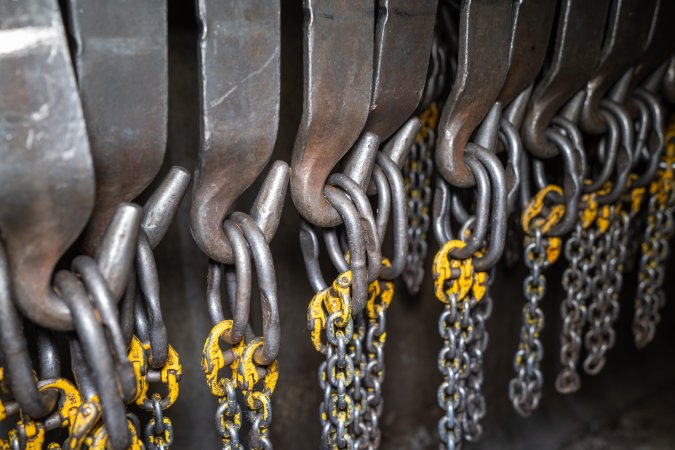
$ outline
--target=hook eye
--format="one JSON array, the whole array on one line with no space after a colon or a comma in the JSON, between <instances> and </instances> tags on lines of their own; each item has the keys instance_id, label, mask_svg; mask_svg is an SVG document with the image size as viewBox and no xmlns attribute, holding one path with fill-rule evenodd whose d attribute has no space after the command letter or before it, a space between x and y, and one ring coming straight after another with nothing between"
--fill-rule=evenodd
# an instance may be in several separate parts
<instances>
[{"instance_id":1,"label":"hook eye","mask_svg":"<svg viewBox=\"0 0 675 450\"><path fill-rule=\"evenodd\" d=\"M304 0L304 93L303 112L292 155L291 194L294 203L300 214L311 223L321 227L333 227L342 223L341 217L324 197L323 189L329 174L357 139L367 121L372 91L374 32L374 0L359 0L348 2L336 2L328 0ZM340 126L338 133L335 129L336 124Z\"/></svg>"},{"instance_id":2,"label":"hook eye","mask_svg":"<svg viewBox=\"0 0 675 450\"><path fill-rule=\"evenodd\" d=\"M232 246L235 260L234 268L235 278L233 285L234 295L228 295L230 303L230 310L233 316L233 322L231 330L222 335L223 340L228 344L233 345L241 341L244 337L249 320L251 294L252 276L250 256L246 240L240 229L230 220L226 220L224 224L225 232ZM207 277L207 302L212 323L217 324L225 320L222 304L221 293L221 282L223 265L210 259Z\"/></svg>"},{"instance_id":3,"label":"hook eye","mask_svg":"<svg viewBox=\"0 0 675 450\"><path fill-rule=\"evenodd\" d=\"M643 187L649 184L658 170L659 164L664 147L665 138L663 134L664 124L664 109L654 94L638 87L635 92L635 96L634 100L640 102L644 102L649 110L651 116L652 128L656 137L656 144L649 153L646 170L633 182L633 187Z\"/></svg>"},{"instance_id":4,"label":"hook eye","mask_svg":"<svg viewBox=\"0 0 675 450\"><path fill-rule=\"evenodd\" d=\"M3 365L10 387L15 399L22 411L34 418L43 417L53 409L57 399L55 395L48 394L44 395L39 392L33 374L33 368L26 339L23 333L23 322L12 301L8 262L3 243L0 240L0 321L2 325L0 329L0 347L3 359ZM42 344L46 339L38 339L39 348L46 347ZM52 376L58 376L57 372ZM58 358L54 360L58 363ZM54 350L53 346L49 346Z\"/></svg>"},{"instance_id":5,"label":"hook eye","mask_svg":"<svg viewBox=\"0 0 675 450\"><path fill-rule=\"evenodd\" d=\"M555 225L551 229L548 234L552 236L561 236L570 231L578 219L578 213L579 201L582 190L582 176L579 172L578 154L575 150L575 146L564 136L555 130L550 128L546 132L546 137L558 147L563 160L563 166L564 174L563 189L565 205L565 210L562 219Z\"/></svg>"},{"instance_id":6,"label":"hook eye","mask_svg":"<svg viewBox=\"0 0 675 450\"><path fill-rule=\"evenodd\" d=\"M612 190L608 194L598 196L597 200L599 204L604 204L613 203L617 201L625 190L628 184L628 177L634 161L633 149L634 133L633 122L624 108L611 101L606 100L601 103L601 107L606 109L617 118L621 132L621 143L616 158L615 170L616 172L616 180L614 181Z\"/></svg>"},{"instance_id":7,"label":"hook eye","mask_svg":"<svg viewBox=\"0 0 675 450\"><path fill-rule=\"evenodd\" d=\"M259 365L269 365L275 360L279 352L280 338L280 324L277 297L277 288L276 279L271 251L264 235L252 218L245 213L234 212L231 220L239 226L247 242L252 255L256 270L262 308L263 326L263 345L254 352L254 360Z\"/></svg>"},{"instance_id":8,"label":"hook eye","mask_svg":"<svg viewBox=\"0 0 675 450\"><path fill-rule=\"evenodd\" d=\"M602 100L612 87L641 56L648 39L650 30L656 7L656 0L623 0L612 2L603 44L593 77L587 84L586 89L587 93L582 111L580 122L583 130L592 134L600 134L605 131L605 124L599 111Z\"/></svg>"},{"instance_id":9,"label":"hook eye","mask_svg":"<svg viewBox=\"0 0 675 450\"><path fill-rule=\"evenodd\" d=\"M438 129L442 130L438 135L436 158L438 169L442 176L452 185L460 187L470 187L476 184L471 171L465 162L464 150L472 134L487 114L501 91L508 69L508 51L504 43L509 41L511 25L511 10L512 2L475 0L467 0L462 2L460 14L459 63L454 83L440 119ZM486 61L490 62L487 69Z\"/></svg>"},{"instance_id":10,"label":"hook eye","mask_svg":"<svg viewBox=\"0 0 675 450\"><path fill-rule=\"evenodd\" d=\"M327 181L328 184L341 189L347 194L353 203L359 215L359 220L362 221L365 233L362 245L365 244L366 253L368 260L368 282L374 282L379 276L382 263L381 244L370 202L358 183L344 174L336 173L330 175Z\"/></svg>"},{"instance_id":11,"label":"hook eye","mask_svg":"<svg viewBox=\"0 0 675 450\"><path fill-rule=\"evenodd\" d=\"M324 188L324 194L326 198L340 213L345 225L350 255L350 266L352 274L352 303L353 313L358 314L364 309L367 297L368 279L364 241L363 226L359 213L349 197L339 189L327 184Z\"/></svg>"},{"instance_id":12,"label":"hook eye","mask_svg":"<svg viewBox=\"0 0 675 450\"><path fill-rule=\"evenodd\" d=\"M126 424L126 412L116 384L114 365L111 354L107 351L108 345L105 333L98 321L93 306L88 298L84 287L74 275L65 271L58 271L55 276L55 284L63 296L64 303L71 309L75 327L88 365L92 372L95 386L100 397L103 411L103 421L109 433L111 448L120 449L128 448L130 439Z\"/></svg>"},{"instance_id":13,"label":"hook eye","mask_svg":"<svg viewBox=\"0 0 675 450\"><path fill-rule=\"evenodd\" d=\"M486 271L495 265L503 253L505 243L507 219L507 193L504 170L497 156L492 152L476 144L469 143L466 150L469 156L476 158L478 162L484 166L490 177L490 182L492 189L491 197L492 197L490 220L490 240L484 255L473 258L474 269L478 271Z\"/></svg>"},{"instance_id":14,"label":"hook eye","mask_svg":"<svg viewBox=\"0 0 675 450\"><path fill-rule=\"evenodd\" d=\"M83 7L82 0L68 0L67 14L74 48L72 52L75 71L95 169L96 195L94 209L80 241L86 254L94 255L110 220L119 203L133 201L154 179L163 163L167 140L168 90L168 41L167 2L145 2L137 4L114 2L97 7Z\"/></svg>"},{"instance_id":15,"label":"hook eye","mask_svg":"<svg viewBox=\"0 0 675 450\"><path fill-rule=\"evenodd\" d=\"M507 193L507 215L514 211L518 197L521 184L522 156L524 152L523 145L517 128L506 118L501 120L499 137L505 148L507 153L508 162L505 171L505 185Z\"/></svg>"},{"instance_id":16,"label":"hook eye","mask_svg":"<svg viewBox=\"0 0 675 450\"><path fill-rule=\"evenodd\" d=\"M605 116L604 119L607 123L607 131L606 135L598 144L598 156L602 163L602 168L599 174L592 180L587 179L584 181L583 192L588 193L596 192L602 188L609 179L613 172L616 165L616 161L618 152L620 132L618 122L614 116L608 112L601 110L601 113Z\"/></svg>"},{"instance_id":17,"label":"hook eye","mask_svg":"<svg viewBox=\"0 0 675 450\"><path fill-rule=\"evenodd\" d=\"M257 178L271 157L278 131L280 94L280 1L256 2L237 1L224 3L213 0L199 0L197 4L198 20L200 24L199 55L201 141L192 195L192 205L190 213L192 234L199 248L212 259L222 263L233 264L232 250L221 227L234 202Z\"/></svg>"},{"instance_id":18,"label":"hook eye","mask_svg":"<svg viewBox=\"0 0 675 450\"><path fill-rule=\"evenodd\" d=\"M313 225L301 218L300 227L300 244L306 271L311 286L314 292L320 292L328 287L321 273L319 262L319 242L316 231Z\"/></svg>"},{"instance_id":19,"label":"hook eye","mask_svg":"<svg viewBox=\"0 0 675 450\"><path fill-rule=\"evenodd\" d=\"M101 324L105 329L110 340L110 346L116 367L116 372L122 398L128 402L132 401L136 394L136 383L134 371L128 358L128 350L120 326L116 302L111 293L104 278L94 260L87 256L82 255L75 258L72 263L73 272L78 273L94 305L100 319Z\"/></svg>"},{"instance_id":20,"label":"hook eye","mask_svg":"<svg viewBox=\"0 0 675 450\"><path fill-rule=\"evenodd\" d=\"M538 158L545 159L556 156L559 151L555 144L547 140L546 133L554 117L568 100L581 89L594 73L602 45L606 20L610 4L610 0L598 0L590 2L586 0L562 0L559 12L554 48L550 64L534 89L523 125L523 142L528 151Z\"/></svg>"},{"instance_id":21,"label":"hook eye","mask_svg":"<svg viewBox=\"0 0 675 450\"><path fill-rule=\"evenodd\" d=\"M487 172L481 163L477 160L475 155L466 158L466 162L473 172L474 178L477 182L476 186L475 213L474 211L475 222L473 229L469 236L461 235L457 237L467 244L461 248L456 248L452 250L450 254L453 258L460 259L465 259L470 257L483 245L487 232L490 215L490 205L491 191L490 180ZM461 206L453 197L453 207ZM460 216L469 216L465 213Z\"/></svg>"},{"instance_id":22,"label":"hook eye","mask_svg":"<svg viewBox=\"0 0 675 450\"><path fill-rule=\"evenodd\" d=\"M433 197L433 222L432 226L435 238L438 244L441 245L453 239L450 222L452 194L449 184L441 177L436 177L436 186Z\"/></svg>"}]
</instances>

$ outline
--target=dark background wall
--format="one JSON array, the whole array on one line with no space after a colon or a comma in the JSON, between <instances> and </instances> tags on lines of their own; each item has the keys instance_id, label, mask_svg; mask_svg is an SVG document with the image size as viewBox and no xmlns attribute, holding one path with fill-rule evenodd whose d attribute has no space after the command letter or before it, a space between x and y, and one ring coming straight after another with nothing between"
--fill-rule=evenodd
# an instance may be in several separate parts
<instances>
[{"instance_id":1,"label":"dark background wall","mask_svg":"<svg viewBox=\"0 0 675 450\"><path fill-rule=\"evenodd\" d=\"M549 291L543 303L547 320L543 337L545 345L545 393L540 409L527 420L514 414L507 393L521 320L523 267L499 267L493 288L494 310L488 325L490 343L485 359L485 390L488 404L484 438L469 448L556 449L592 428L608 422L643 398L671 387L675 374L672 325L675 319L672 306L667 307L655 340L645 351L635 351L630 332L634 275L628 275L622 298L616 347L609 353L608 365L598 377L584 377L582 391L569 397L556 393L552 385L557 371L560 289L561 261L549 271ZM162 302L171 341L183 359L184 373L178 403L168 412L176 429L174 448L219 448L213 420L217 401L209 394L200 369L201 347L211 327L205 300L207 259L194 244L189 229L187 198L169 234L156 251L162 280ZM412 299L399 284L389 313L386 354L385 405L382 423L384 449L436 449L436 424L441 412L436 406L436 390L440 380L435 361L441 344L436 325L441 306L433 296L429 277L421 294ZM322 357L311 348L305 322L306 307L312 293L305 278L297 236L299 218L289 198L272 250L276 264L282 328L282 349L279 357L280 377L274 397L273 442L278 449L318 449L320 432L318 413L320 394L316 372ZM176 163L193 171L198 147L198 106L196 62L196 27L193 2L172 0L170 4L170 78L169 147L164 171ZM274 158L289 161L301 109L302 63L302 26L300 2L282 2L282 97L281 126ZM255 185L240 200L241 207L247 210L257 190ZM672 277L667 277L668 293L673 293ZM255 304L252 317L259 318Z\"/></svg>"}]
</instances>

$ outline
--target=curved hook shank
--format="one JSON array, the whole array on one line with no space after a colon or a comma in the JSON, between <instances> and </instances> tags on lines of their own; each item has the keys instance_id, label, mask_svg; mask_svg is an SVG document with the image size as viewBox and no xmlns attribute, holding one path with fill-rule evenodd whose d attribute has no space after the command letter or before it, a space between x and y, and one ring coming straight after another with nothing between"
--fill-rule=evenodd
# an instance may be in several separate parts
<instances>
[{"instance_id":1,"label":"curved hook shank","mask_svg":"<svg viewBox=\"0 0 675 450\"><path fill-rule=\"evenodd\" d=\"M508 105L517 95L529 86L540 71L542 67L550 39L557 2L556 0L543 0L541 1L524 1L514 2L513 11L513 17L509 53L509 70L498 100L504 105Z\"/></svg>"},{"instance_id":2,"label":"curved hook shank","mask_svg":"<svg viewBox=\"0 0 675 450\"><path fill-rule=\"evenodd\" d=\"M198 166L195 174L190 215L193 236L200 249L212 259L222 263L232 263L232 251L222 228L224 219L233 203L256 179L270 158L278 131L280 90L280 7L278 1L260 0L237 0L225 2L214 0L198 0L198 13L201 29L199 40L200 100L201 139Z\"/></svg>"},{"instance_id":3,"label":"curved hook shank","mask_svg":"<svg viewBox=\"0 0 675 450\"><path fill-rule=\"evenodd\" d=\"M378 16L376 21L372 96L371 108L366 125L366 130L376 133L381 140L385 140L392 135L405 120L412 114L419 103L425 83L426 73L419 69L428 65L438 0L379 0L378 5Z\"/></svg>"},{"instance_id":4,"label":"curved hook shank","mask_svg":"<svg viewBox=\"0 0 675 450\"><path fill-rule=\"evenodd\" d=\"M374 0L304 0L305 27L304 58L304 103L302 117L293 151L291 181L291 195L297 209L306 220L320 227L331 227L341 224L342 220L336 210L324 199L323 190L328 175L357 139L365 125L369 110L372 84L374 16Z\"/></svg>"},{"instance_id":5,"label":"curved hook shank","mask_svg":"<svg viewBox=\"0 0 675 450\"><path fill-rule=\"evenodd\" d=\"M584 131L595 134L600 134L607 129L599 110L602 99L609 90L641 55L647 40L657 0L621 0L612 2L612 7L608 21L605 38L594 77L588 82L586 89L587 93L581 115L581 124Z\"/></svg>"},{"instance_id":6,"label":"curved hook shank","mask_svg":"<svg viewBox=\"0 0 675 450\"><path fill-rule=\"evenodd\" d=\"M53 0L28 0L3 3L0 18L0 40L4 44L0 53L0 133L3 137L0 141L0 225L6 245L18 308L33 321L48 328L73 329L68 308L59 300L53 302L50 287L53 269L62 255L84 228L94 203L94 172L83 117L57 2Z\"/></svg>"},{"instance_id":7,"label":"curved hook shank","mask_svg":"<svg viewBox=\"0 0 675 450\"><path fill-rule=\"evenodd\" d=\"M467 0L462 3L460 26L458 66L454 83L438 125L439 133L436 156L439 172L450 184L460 187L469 187L475 184L472 173L464 161L464 150L473 132L487 114L502 88L508 69L508 47L511 25L511 2L488 0Z\"/></svg>"},{"instance_id":8,"label":"curved hook shank","mask_svg":"<svg viewBox=\"0 0 675 450\"><path fill-rule=\"evenodd\" d=\"M558 155L558 148L546 138L545 131L550 125L553 118L561 108L576 92L580 90L592 75L596 65L602 44L605 21L610 4L610 0L563 0L560 9L554 48L550 66L533 92L523 127L523 140L526 147L532 154L540 158L549 158Z\"/></svg>"},{"instance_id":9,"label":"curved hook shank","mask_svg":"<svg viewBox=\"0 0 675 450\"><path fill-rule=\"evenodd\" d=\"M132 0L107 1L69 0L69 16L71 33L75 44L74 62L96 173L96 202L92 216L81 241L87 254L94 255L104 232L119 203L131 201L147 187L157 174L164 158L167 138L168 96L168 67L167 2L163 0L136 1Z\"/></svg>"}]
</instances>

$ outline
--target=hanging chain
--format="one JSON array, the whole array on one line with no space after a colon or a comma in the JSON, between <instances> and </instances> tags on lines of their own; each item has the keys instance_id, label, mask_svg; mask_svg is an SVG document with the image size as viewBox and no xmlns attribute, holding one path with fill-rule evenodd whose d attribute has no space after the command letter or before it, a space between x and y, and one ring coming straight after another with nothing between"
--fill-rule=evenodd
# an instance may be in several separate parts
<instances>
[{"instance_id":1,"label":"hanging chain","mask_svg":"<svg viewBox=\"0 0 675 450\"><path fill-rule=\"evenodd\" d=\"M257 337L247 344L241 355L241 358L237 367L237 385L241 390L245 404L248 409L248 417L251 424L251 429L249 435L249 442L250 448L255 450L266 449L272 449L269 433L269 428L272 421L272 411L271 396L278 380L278 364L276 360L265 366L258 365L254 359L256 351L261 351L264 344L264 338ZM264 371L264 376L259 375Z\"/></svg>"},{"instance_id":2,"label":"hanging chain","mask_svg":"<svg viewBox=\"0 0 675 450\"><path fill-rule=\"evenodd\" d=\"M433 154L436 138L436 131L439 115L438 105L434 102L420 116L421 127L412 146L408 159L402 170L406 188L408 207L408 252L405 269L402 276L408 290L412 294L418 293L424 279L424 262L426 258L428 249L427 240L427 233L431 222L430 213L432 202L432 178L434 165Z\"/></svg>"},{"instance_id":3,"label":"hanging chain","mask_svg":"<svg viewBox=\"0 0 675 450\"><path fill-rule=\"evenodd\" d=\"M219 344L222 336L230 333L233 325L233 320L224 320L213 327L203 347L201 366L211 393L217 398L219 404L215 416L216 429L222 440L222 450L244 450L239 440L239 430L242 424L241 415L241 410L237 397L237 373L240 359L245 347L243 340L236 344L227 352L223 352ZM229 365L230 373L229 377L221 376L219 372Z\"/></svg>"},{"instance_id":4,"label":"hanging chain","mask_svg":"<svg viewBox=\"0 0 675 450\"><path fill-rule=\"evenodd\" d=\"M483 366L484 356L488 343L488 335L485 325L492 312L492 300L489 294L492 276L485 272L475 272L472 290L469 294L471 298L469 302L471 306L469 323L472 329L472 340L468 346L469 358L469 370L466 382L466 409L462 424L463 433L466 440L472 442L478 441L482 435L482 427L480 423L486 412L486 402L482 390L484 375Z\"/></svg>"},{"instance_id":5,"label":"hanging chain","mask_svg":"<svg viewBox=\"0 0 675 450\"><path fill-rule=\"evenodd\" d=\"M669 143L667 152L664 158L665 167L658 172L656 179L650 184L650 193L651 197L648 204L647 223L644 234L638 277L638 288L635 300L635 314L633 322L633 331L635 343L638 348L643 348L653 340L656 327L660 320L660 311L665 305L665 295L662 288L665 276L664 269L664 264L669 252L669 241L672 236L674 227L673 220L673 208L675 208L675 192L673 167L675 144ZM671 126L668 133L671 141L675 131Z\"/></svg>"},{"instance_id":6,"label":"hanging chain","mask_svg":"<svg viewBox=\"0 0 675 450\"><path fill-rule=\"evenodd\" d=\"M332 285L314 296L311 301L308 310L308 326L315 349L326 356L319 369L319 382L324 395L320 408L320 417L322 428L322 448L331 449L354 448L354 440L349 431L355 415L355 406L353 397L349 392L355 376L355 368L354 361L348 353L348 346L353 337L354 327L351 308L351 272L347 271L338 276ZM321 333L325 330L326 342L321 342Z\"/></svg>"},{"instance_id":7,"label":"hanging chain","mask_svg":"<svg viewBox=\"0 0 675 450\"><path fill-rule=\"evenodd\" d=\"M452 250L462 248L467 245L461 241L453 240L446 243L437 253L432 266L436 298L443 304L444 309L439 318L439 333L444 343L438 355L438 368L444 378L437 392L438 403L444 413L438 424L438 433L443 448L454 449L461 447L465 427L474 437L478 432L479 426L474 428L473 417L480 419L483 400L480 394L480 375L471 374L473 367L472 358L477 354L482 354L483 336L476 340L474 319L476 315L474 308L477 302L484 297L486 278L484 272L479 275L474 272L471 258L460 260L451 258L449 254ZM467 385L470 375L473 375L471 418L467 420L469 387ZM476 278L475 289L472 291ZM478 390L473 389L478 385Z\"/></svg>"},{"instance_id":8,"label":"hanging chain","mask_svg":"<svg viewBox=\"0 0 675 450\"><path fill-rule=\"evenodd\" d=\"M549 185L537 193L523 211L521 222L525 233L524 261L529 273L524 282L524 292L527 301L522 310L522 322L518 348L514 360L515 377L509 383L509 396L516 411L523 416L531 414L537 407L541 399L543 383L543 377L540 366L543 358L543 346L539 337L544 326L544 315L540 305L546 290L546 280L543 271L556 261L560 254L562 243L560 237L544 237L564 214L565 205L553 205L545 216L541 216L547 195L552 192L562 195L562 189L554 185Z\"/></svg>"},{"instance_id":9,"label":"hanging chain","mask_svg":"<svg viewBox=\"0 0 675 450\"><path fill-rule=\"evenodd\" d=\"M556 379L556 389L562 393L569 393L576 392L580 387L580 379L577 370L582 344L582 334L587 318L587 304L591 294L591 285L590 280L597 261L595 242L596 231L593 225L597 215L597 202L594 194L585 194L582 200L582 207L577 225L565 245L564 252L569 264L563 274L562 285L566 295L561 305L561 313L562 321L560 357L562 368Z\"/></svg>"}]
</instances>

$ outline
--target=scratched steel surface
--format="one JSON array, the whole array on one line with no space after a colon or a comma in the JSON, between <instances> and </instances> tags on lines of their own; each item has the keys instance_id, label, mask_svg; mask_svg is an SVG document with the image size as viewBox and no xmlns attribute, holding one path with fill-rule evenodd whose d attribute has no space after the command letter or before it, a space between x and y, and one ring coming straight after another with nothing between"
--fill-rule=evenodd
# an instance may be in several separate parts
<instances>
[{"instance_id":1,"label":"scratched steel surface","mask_svg":"<svg viewBox=\"0 0 675 450\"><path fill-rule=\"evenodd\" d=\"M607 423L630 407L632 403L673 383L675 366L668 348L673 336L675 313L667 308L655 341L642 353L634 349L630 327L632 312L630 293L634 291L634 276L629 276L621 304L624 309L619 320L616 346L609 354L608 367L597 377L583 377L582 391L569 397L556 393L553 384L557 369L557 341L559 334L560 275L564 260L550 270L549 292L543 302L547 319L544 335L545 353L544 367L545 391L541 407L527 420L514 414L507 392L508 381L513 375L512 361L518 338L524 270L499 267L494 287L494 312L488 324L490 341L486 356L485 394L488 405L484 422L485 434L480 443L466 446L478 449L553 449L569 443L572 437L583 435L590 423ZM217 401L210 395L199 367L202 346L210 327L205 298L207 260L194 243L189 231L189 200L185 201L166 238L157 250L165 313L170 340L183 357L184 373L179 401L169 412L176 429L175 448L217 448L219 444L213 417ZM385 408L382 419L383 449L437 449L436 424L441 412L436 408L436 389L440 380L435 361L441 344L436 325L441 306L435 299L428 278L420 295L412 299L398 281L395 300L389 311L384 392ZM318 449L320 432L318 410L321 395L316 376L321 357L310 344L305 322L306 307L312 293L304 274L298 239L298 215L287 197L284 215L271 248L275 257L282 328L279 383L273 397L272 439L276 449ZM180 164L191 170L195 167L198 130L196 28L191 6L174 0L169 7L170 25L170 97L168 150L163 173L171 164ZM289 159L301 113L302 65L300 59L302 45L300 5L282 4L281 101L280 130L273 159ZM240 201L248 205L257 191L256 183ZM255 300L251 317L258 318ZM675 275L672 263L667 272ZM669 293L675 292L671 281Z\"/></svg>"}]
</instances>

